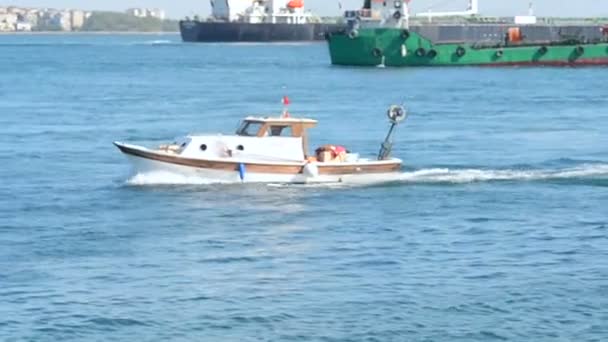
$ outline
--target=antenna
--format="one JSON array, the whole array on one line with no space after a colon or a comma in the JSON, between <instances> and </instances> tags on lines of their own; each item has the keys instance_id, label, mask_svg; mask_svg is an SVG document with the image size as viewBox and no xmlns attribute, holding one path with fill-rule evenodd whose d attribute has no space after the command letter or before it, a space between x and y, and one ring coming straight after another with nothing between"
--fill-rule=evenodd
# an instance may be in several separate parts
<instances>
[{"instance_id":1,"label":"antenna","mask_svg":"<svg viewBox=\"0 0 608 342\"><path fill-rule=\"evenodd\" d=\"M404 27L407 29L409 29L410 17L410 8L409 4L411 0L405 0L403 3L403 20L405 24L403 25L402 23L402 27Z\"/></svg>"},{"instance_id":2,"label":"antenna","mask_svg":"<svg viewBox=\"0 0 608 342\"><path fill-rule=\"evenodd\" d=\"M530 16L534 16L534 14L533 1L530 1L529 4L529 10L528 15Z\"/></svg>"},{"instance_id":3,"label":"antenna","mask_svg":"<svg viewBox=\"0 0 608 342\"><path fill-rule=\"evenodd\" d=\"M469 7L468 9L470 13L475 15L478 14L479 14L479 1L477 0L469 0Z\"/></svg>"}]
</instances>

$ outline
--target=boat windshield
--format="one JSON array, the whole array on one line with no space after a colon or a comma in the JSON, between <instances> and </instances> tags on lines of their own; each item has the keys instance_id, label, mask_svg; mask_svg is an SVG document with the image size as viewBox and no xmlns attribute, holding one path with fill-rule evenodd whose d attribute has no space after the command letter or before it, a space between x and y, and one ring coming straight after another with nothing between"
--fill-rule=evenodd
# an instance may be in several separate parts
<instances>
[{"instance_id":1,"label":"boat windshield","mask_svg":"<svg viewBox=\"0 0 608 342\"><path fill-rule=\"evenodd\" d=\"M270 132L270 136L274 136L289 137L293 136L291 126L281 125L272 125L269 130Z\"/></svg>"},{"instance_id":2,"label":"boat windshield","mask_svg":"<svg viewBox=\"0 0 608 342\"><path fill-rule=\"evenodd\" d=\"M245 121L247 122L243 122L237 131L237 135L244 136L257 136L258 132L259 132L263 125L263 123L257 122L253 122Z\"/></svg>"}]
</instances>

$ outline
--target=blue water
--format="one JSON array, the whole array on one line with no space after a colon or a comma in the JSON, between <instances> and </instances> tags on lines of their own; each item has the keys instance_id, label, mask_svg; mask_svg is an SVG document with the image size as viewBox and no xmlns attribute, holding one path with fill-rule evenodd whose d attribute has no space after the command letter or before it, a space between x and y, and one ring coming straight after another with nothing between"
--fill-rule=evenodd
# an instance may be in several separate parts
<instances>
[{"instance_id":1,"label":"blue water","mask_svg":"<svg viewBox=\"0 0 608 342\"><path fill-rule=\"evenodd\" d=\"M262 45L182 44L177 36L0 36L0 341L495 341L608 341L608 68L514 68L362 69L330 66L325 44ZM406 161L403 173L386 183L330 186L234 185L204 185L175 177L132 176L127 162L112 145L114 139L154 144L188 132L230 132L245 113L279 113L284 93L292 99L291 111L321 120L312 137L314 144L339 143L367 155L376 153L388 127L384 114L389 104L405 102L411 116L398 130L394 154Z\"/></svg>"}]
</instances>

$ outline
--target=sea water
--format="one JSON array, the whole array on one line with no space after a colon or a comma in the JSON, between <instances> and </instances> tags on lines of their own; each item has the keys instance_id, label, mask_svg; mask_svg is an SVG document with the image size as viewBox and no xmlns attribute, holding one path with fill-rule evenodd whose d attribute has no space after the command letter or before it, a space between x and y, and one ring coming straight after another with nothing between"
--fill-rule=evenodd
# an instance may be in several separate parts
<instances>
[{"instance_id":1,"label":"sea water","mask_svg":"<svg viewBox=\"0 0 608 342\"><path fill-rule=\"evenodd\" d=\"M608 68L355 68L331 66L326 44L183 44L176 35L143 36L21 35L0 38L0 341L161 341L363 341L604 341L608 337ZM405 104L411 116L396 131L393 155L404 160L404 171L388 179L330 185L217 185L169 174L131 174L127 161L111 143L116 140L155 145L190 132L231 132L245 114L277 114L282 110L281 99L286 94L291 100L290 112L320 120L310 139L313 146L334 142L369 157L376 154L389 126L384 111L392 104Z\"/></svg>"}]
</instances>

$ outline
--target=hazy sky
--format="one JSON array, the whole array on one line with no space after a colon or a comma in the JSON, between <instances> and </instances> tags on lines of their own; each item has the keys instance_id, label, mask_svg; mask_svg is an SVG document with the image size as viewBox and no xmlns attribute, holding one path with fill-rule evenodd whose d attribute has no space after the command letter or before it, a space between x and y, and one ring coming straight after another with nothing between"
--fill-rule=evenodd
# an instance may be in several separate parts
<instances>
[{"instance_id":1,"label":"hazy sky","mask_svg":"<svg viewBox=\"0 0 608 342\"><path fill-rule=\"evenodd\" d=\"M75 0L18 0L6 1L0 0L0 5L11 5L37 7L74 8L108 10L116 10L121 11L129 7L157 7L165 9L170 17L177 18L198 13L204 15L210 13L209 0ZM608 17L608 0L534 0L535 13L540 16L601 16ZM490 15L511 15L527 13L529 0L480 0L480 9L483 14ZM458 10L466 8L467 0L412 0L412 11L423 11L431 7L434 11L447 10ZM319 14L328 15L336 15L340 13L338 6L338 0L305 0L307 8ZM341 0L345 9L354 9L362 6L363 0Z\"/></svg>"}]
</instances>

